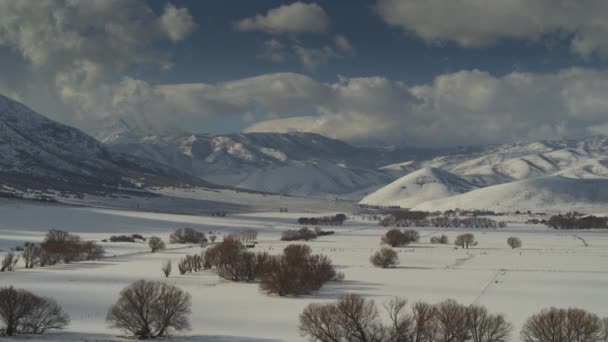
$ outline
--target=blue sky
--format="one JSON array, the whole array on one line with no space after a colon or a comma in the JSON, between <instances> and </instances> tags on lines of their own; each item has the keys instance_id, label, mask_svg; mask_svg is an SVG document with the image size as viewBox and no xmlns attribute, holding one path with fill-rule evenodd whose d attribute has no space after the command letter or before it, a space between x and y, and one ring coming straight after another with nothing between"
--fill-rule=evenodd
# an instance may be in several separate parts
<instances>
[{"instance_id":1,"label":"blue sky","mask_svg":"<svg viewBox=\"0 0 608 342\"><path fill-rule=\"evenodd\" d=\"M52 0L0 1L0 57L3 69L0 78L0 93L21 101L48 116L96 134L99 127L112 127L112 123L122 119L148 133L163 133L176 128L193 132L286 131L310 131L356 143L409 144L423 146L468 145L526 140L572 138L608 132L608 71L608 23L602 15L608 11L608 3L602 0L517 0L489 2L464 0L319 0L315 1L241 0L204 1L184 0L82 1Z\"/></svg>"},{"instance_id":2,"label":"blue sky","mask_svg":"<svg viewBox=\"0 0 608 342\"><path fill-rule=\"evenodd\" d=\"M299 40L312 47L330 44L335 34L344 34L355 48L355 53L346 57L333 59L313 70L307 70L293 57L282 63L275 63L255 57L263 50L264 42L272 38L290 40L289 35L270 35L264 32L240 32L234 29L233 23L241 19L266 12L281 5L294 3L290 1L265 0L261 1L242 0L200 1L181 0L172 2L179 7L187 7L196 19L198 26L189 39L176 45L171 44L163 46L173 52L176 67L171 72L161 75L163 82L215 82L253 76L266 73L289 71L306 73L326 82L335 81L337 75L357 77L382 75L411 84L427 83L440 74L466 69L480 69L498 76L514 71L546 72L573 66L597 67L606 64L596 58L586 59L570 53L568 40L554 38L537 42L503 39L483 48L463 48L452 42L429 44L419 37L396 27L387 25L375 10L375 1L365 0L333 1L328 0L312 2L320 5L330 17L331 23L327 33L296 35ZM150 2L155 11L161 12L166 2L156 0Z\"/></svg>"}]
</instances>

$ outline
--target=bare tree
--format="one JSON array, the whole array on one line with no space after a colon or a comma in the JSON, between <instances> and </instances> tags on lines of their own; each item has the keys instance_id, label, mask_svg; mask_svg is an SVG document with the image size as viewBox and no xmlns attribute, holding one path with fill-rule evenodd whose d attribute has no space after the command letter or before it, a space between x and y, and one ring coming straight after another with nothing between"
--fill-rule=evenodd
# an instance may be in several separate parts
<instances>
[{"instance_id":1,"label":"bare tree","mask_svg":"<svg viewBox=\"0 0 608 342\"><path fill-rule=\"evenodd\" d=\"M311 254L311 249L306 245L289 245L284 250L283 255L273 256L266 260L264 267L260 271L260 288L267 293L278 294L278 296L307 294L319 290L326 282L339 279L341 275L337 273L330 259L324 255L315 255Z\"/></svg>"},{"instance_id":2,"label":"bare tree","mask_svg":"<svg viewBox=\"0 0 608 342\"><path fill-rule=\"evenodd\" d=\"M10 271L14 271L15 267L19 260L19 257L14 255L13 253L9 253L4 256L0 265L0 272Z\"/></svg>"},{"instance_id":3,"label":"bare tree","mask_svg":"<svg viewBox=\"0 0 608 342\"><path fill-rule=\"evenodd\" d=\"M39 265L39 259L41 251L40 247L30 243L26 243L26 245L22 254L25 264L25 268L28 269L34 268L38 263Z\"/></svg>"},{"instance_id":4,"label":"bare tree","mask_svg":"<svg viewBox=\"0 0 608 342\"><path fill-rule=\"evenodd\" d=\"M156 251L165 249L165 244L162 240L162 239L156 236L153 236L148 239L148 245L151 250L152 253L155 253Z\"/></svg>"},{"instance_id":5,"label":"bare tree","mask_svg":"<svg viewBox=\"0 0 608 342\"><path fill-rule=\"evenodd\" d=\"M217 236L215 235L211 235L210 234L209 239L211 242L211 243L215 243L215 242L217 238Z\"/></svg>"},{"instance_id":6,"label":"bare tree","mask_svg":"<svg viewBox=\"0 0 608 342\"><path fill-rule=\"evenodd\" d=\"M119 299L109 310L106 319L113 327L129 332L134 336L141 339L151 338L170 335L175 332L181 332L190 328L188 316L191 312L191 298L189 294L174 286L160 282L140 280L121 290Z\"/></svg>"},{"instance_id":7,"label":"bare tree","mask_svg":"<svg viewBox=\"0 0 608 342\"><path fill-rule=\"evenodd\" d=\"M398 254L392 249L387 247L383 247L380 251L375 252L370 258L370 262L375 266L385 268L391 267L397 265L399 262Z\"/></svg>"},{"instance_id":8,"label":"bare tree","mask_svg":"<svg viewBox=\"0 0 608 342\"><path fill-rule=\"evenodd\" d=\"M586 342L600 342L604 338L602 326L602 322L598 316L581 309L575 308L562 309L556 308L543 309L543 310L527 319L523 326L520 335L523 342L542 342L546 341L559 342L583 341Z\"/></svg>"},{"instance_id":9,"label":"bare tree","mask_svg":"<svg viewBox=\"0 0 608 342\"><path fill-rule=\"evenodd\" d=\"M472 342L505 342L509 341L513 326L505 320L504 316L499 314L498 315L490 314L486 308L481 306L473 305L468 308L468 320L469 330Z\"/></svg>"},{"instance_id":10,"label":"bare tree","mask_svg":"<svg viewBox=\"0 0 608 342\"><path fill-rule=\"evenodd\" d=\"M392 247L398 247L402 246L406 244L406 237L404 233L400 230L398 229L390 229L381 239L382 243L390 245Z\"/></svg>"},{"instance_id":11,"label":"bare tree","mask_svg":"<svg viewBox=\"0 0 608 342\"><path fill-rule=\"evenodd\" d=\"M170 276L172 269L172 264L171 260L167 260L162 266L161 269L166 278L167 278Z\"/></svg>"},{"instance_id":12,"label":"bare tree","mask_svg":"<svg viewBox=\"0 0 608 342\"><path fill-rule=\"evenodd\" d=\"M438 331L438 325L436 319L436 310L435 306L422 302L418 302L412 307L414 325L413 329L414 331L412 341L415 342L434 342Z\"/></svg>"},{"instance_id":13,"label":"bare tree","mask_svg":"<svg viewBox=\"0 0 608 342\"><path fill-rule=\"evenodd\" d=\"M1 330L5 335L12 336L18 334L40 334L45 332L50 329L62 329L69 324L69 316L51 299L39 297L28 291L11 287L0 288L0 319L3 323L4 328Z\"/></svg>"},{"instance_id":14,"label":"bare tree","mask_svg":"<svg viewBox=\"0 0 608 342\"><path fill-rule=\"evenodd\" d=\"M513 249L520 248L522 247L522 241L517 237L509 237L507 240L507 244Z\"/></svg>"},{"instance_id":15,"label":"bare tree","mask_svg":"<svg viewBox=\"0 0 608 342\"><path fill-rule=\"evenodd\" d=\"M462 305L451 299L448 299L436 305L435 319L437 320L438 334L439 340L445 342L457 342L469 340L468 317L468 311L466 306Z\"/></svg>"},{"instance_id":16,"label":"bare tree","mask_svg":"<svg viewBox=\"0 0 608 342\"><path fill-rule=\"evenodd\" d=\"M419 242L420 236L419 232L415 230L411 229L407 229L403 231L404 237L405 235L405 240L406 244L415 243Z\"/></svg>"},{"instance_id":17,"label":"bare tree","mask_svg":"<svg viewBox=\"0 0 608 342\"><path fill-rule=\"evenodd\" d=\"M456 245L461 247L467 249L471 246L474 246L478 244L475 240L475 236L474 235L470 233L465 233L467 234L461 234L456 237L455 244Z\"/></svg>"}]
</instances>

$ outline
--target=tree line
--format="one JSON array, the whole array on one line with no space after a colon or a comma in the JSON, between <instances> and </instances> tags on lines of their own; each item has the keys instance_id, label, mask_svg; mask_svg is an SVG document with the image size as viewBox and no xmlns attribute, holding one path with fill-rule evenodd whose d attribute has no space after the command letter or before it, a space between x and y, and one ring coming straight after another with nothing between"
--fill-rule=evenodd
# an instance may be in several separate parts
<instances>
[{"instance_id":1,"label":"tree line","mask_svg":"<svg viewBox=\"0 0 608 342\"><path fill-rule=\"evenodd\" d=\"M409 307L406 299L395 298L384 305L384 316L374 301L352 294L339 298L336 302L324 304L316 303L309 304L300 315L299 333L313 341L333 342L507 342L512 340L513 325L507 321L504 315L489 312L483 305L462 305L451 299L435 304L418 302ZM527 319L520 331L520 339L525 342L605 342L608 338L608 318L603 318L579 308L551 308L543 310Z\"/></svg>"}]
</instances>

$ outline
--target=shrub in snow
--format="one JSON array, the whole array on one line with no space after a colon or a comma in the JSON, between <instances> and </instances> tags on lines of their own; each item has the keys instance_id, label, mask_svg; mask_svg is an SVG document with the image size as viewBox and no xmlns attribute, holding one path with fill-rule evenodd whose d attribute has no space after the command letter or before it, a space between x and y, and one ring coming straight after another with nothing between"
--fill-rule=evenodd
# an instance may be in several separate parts
<instances>
[{"instance_id":1,"label":"shrub in snow","mask_svg":"<svg viewBox=\"0 0 608 342\"><path fill-rule=\"evenodd\" d=\"M51 299L40 297L28 291L11 287L0 288L0 329L3 334L10 336L21 334L41 334L50 329L62 329L68 325L70 320L69 316L65 313L57 303Z\"/></svg>"},{"instance_id":2,"label":"shrub in snow","mask_svg":"<svg viewBox=\"0 0 608 342\"><path fill-rule=\"evenodd\" d=\"M602 320L596 315L581 309L575 308L562 309L558 308L542 309L542 311L528 318L521 329L520 337L523 342L539 342L548 341L567 342L571 341L602 342L606 341L608 329L608 319Z\"/></svg>"},{"instance_id":3,"label":"shrub in snow","mask_svg":"<svg viewBox=\"0 0 608 342\"><path fill-rule=\"evenodd\" d=\"M283 231L281 237L281 241L292 241L303 240L308 241L317 237L317 234L313 231L306 227L304 227L298 230L289 230Z\"/></svg>"},{"instance_id":4,"label":"shrub in snow","mask_svg":"<svg viewBox=\"0 0 608 342\"><path fill-rule=\"evenodd\" d=\"M391 229L381 239L382 243L390 245L392 247L400 247L411 243L418 242L420 237L419 233L414 230L404 230L402 231L398 229Z\"/></svg>"},{"instance_id":5,"label":"shrub in snow","mask_svg":"<svg viewBox=\"0 0 608 342\"><path fill-rule=\"evenodd\" d=\"M148 239L148 245L151 250L152 253L155 253L156 251L165 249L165 244L162 240L162 239L156 236L153 236Z\"/></svg>"},{"instance_id":6,"label":"shrub in snow","mask_svg":"<svg viewBox=\"0 0 608 342\"><path fill-rule=\"evenodd\" d=\"M519 238L515 237L510 237L507 239L507 243L512 249L521 248L522 246L522 242Z\"/></svg>"},{"instance_id":7,"label":"shrub in snow","mask_svg":"<svg viewBox=\"0 0 608 342\"><path fill-rule=\"evenodd\" d=\"M51 230L47 232L44 241L38 245L26 243L22 254L24 259L26 268L42 267L52 265L61 262L67 263L85 260L93 260L102 258L105 252L102 246L93 241L82 241L80 236L59 230Z\"/></svg>"},{"instance_id":8,"label":"shrub in snow","mask_svg":"<svg viewBox=\"0 0 608 342\"><path fill-rule=\"evenodd\" d=\"M161 270L167 279L169 277L172 271L172 264L171 260L168 260L162 265Z\"/></svg>"},{"instance_id":9,"label":"shrub in snow","mask_svg":"<svg viewBox=\"0 0 608 342\"><path fill-rule=\"evenodd\" d=\"M312 255L310 247L304 245L289 245L284 250L282 255L271 256L261 272L260 288L265 292L271 294L278 294L279 296L309 294L320 289L326 282L340 279L344 276L337 273L330 259L324 255Z\"/></svg>"},{"instance_id":10,"label":"shrub in snow","mask_svg":"<svg viewBox=\"0 0 608 342\"><path fill-rule=\"evenodd\" d=\"M386 268L397 265L399 262L398 254L392 248L385 247L380 250L376 252L370 257L370 261L374 266L379 267Z\"/></svg>"},{"instance_id":11,"label":"shrub in snow","mask_svg":"<svg viewBox=\"0 0 608 342\"><path fill-rule=\"evenodd\" d=\"M467 249L471 246L474 246L478 244L475 240L475 236L474 235L470 233L465 233L467 234L461 234L457 236L455 242L454 242L456 246Z\"/></svg>"},{"instance_id":12,"label":"shrub in snow","mask_svg":"<svg viewBox=\"0 0 608 342\"><path fill-rule=\"evenodd\" d=\"M208 241L204 233L195 230L191 228L179 228L173 232L170 236L170 243L175 243L184 244L189 243L200 244L205 243Z\"/></svg>"},{"instance_id":13,"label":"shrub in snow","mask_svg":"<svg viewBox=\"0 0 608 342\"><path fill-rule=\"evenodd\" d=\"M188 330L190 326L188 317L191 312L191 295L177 287L156 281L139 280L125 288L121 291L118 301L109 309L106 319L113 327L127 332L140 339L154 338L169 335L173 333Z\"/></svg>"},{"instance_id":14,"label":"shrub in snow","mask_svg":"<svg viewBox=\"0 0 608 342\"><path fill-rule=\"evenodd\" d=\"M383 322L382 317L374 301L350 294L339 298L336 303L322 304L313 303L308 305L300 315L300 333L314 341L377 341L382 342L405 341L462 341L485 342L508 342L512 329L512 325L506 321L502 315L491 314L483 307L474 305L470 306L461 305L451 299L435 305L420 302L415 304L408 313L406 300L397 298L384 305L388 319L388 323Z\"/></svg>"},{"instance_id":15,"label":"shrub in snow","mask_svg":"<svg viewBox=\"0 0 608 342\"><path fill-rule=\"evenodd\" d=\"M10 271L14 271L15 267L19 260L19 257L14 255L13 253L9 253L4 256L0 265L0 272Z\"/></svg>"},{"instance_id":16,"label":"shrub in snow","mask_svg":"<svg viewBox=\"0 0 608 342\"><path fill-rule=\"evenodd\" d=\"M433 244L448 244L449 242L448 236L444 234L438 237L436 236L431 237L430 239L430 243Z\"/></svg>"}]
</instances>

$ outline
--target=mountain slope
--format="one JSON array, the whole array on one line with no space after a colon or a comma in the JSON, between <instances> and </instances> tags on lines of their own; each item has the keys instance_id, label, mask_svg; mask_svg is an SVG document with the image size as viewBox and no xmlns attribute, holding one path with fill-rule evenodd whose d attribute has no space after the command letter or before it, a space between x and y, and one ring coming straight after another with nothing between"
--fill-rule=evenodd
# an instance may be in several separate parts
<instances>
[{"instance_id":1,"label":"mountain slope","mask_svg":"<svg viewBox=\"0 0 608 342\"><path fill-rule=\"evenodd\" d=\"M424 149L381 149L356 147L343 142L311 133L246 133L242 134L188 134L161 136L148 136L135 143L117 143L110 145L113 150L127 153L155 160L168 165L172 165L190 174L213 183L262 191L278 192L295 195L332 197L337 196L347 196L351 193L384 185L394 180L394 176L376 168L392 158L403 158L420 157L423 153Z\"/></svg>"},{"instance_id":2,"label":"mountain slope","mask_svg":"<svg viewBox=\"0 0 608 342\"><path fill-rule=\"evenodd\" d=\"M580 179L555 176L549 176L522 180L478 189L460 195L424 202L414 207L415 210L444 210L457 208L466 209L486 209L502 211L509 210L517 210L548 211L552 212L577 210L584 212L592 212L596 210L605 210L608 200L608 178Z\"/></svg>"},{"instance_id":3,"label":"mountain slope","mask_svg":"<svg viewBox=\"0 0 608 342\"><path fill-rule=\"evenodd\" d=\"M369 195L365 197L359 202L360 204L380 206L398 206L404 208L410 208L426 201L442 198L464 193L476 188L476 186L464 179L441 169L433 168L423 168L404 176Z\"/></svg>"},{"instance_id":4,"label":"mountain slope","mask_svg":"<svg viewBox=\"0 0 608 342\"><path fill-rule=\"evenodd\" d=\"M3 157L0 161L0 185L7 189L31 189L79 192L94 192L123 189L137 190L146 185L202 184L200 180L161 164L108 150L103 144L77 129L52 121L17 102L0 95L0 153Z\"/></svg>"}]
</instances>

